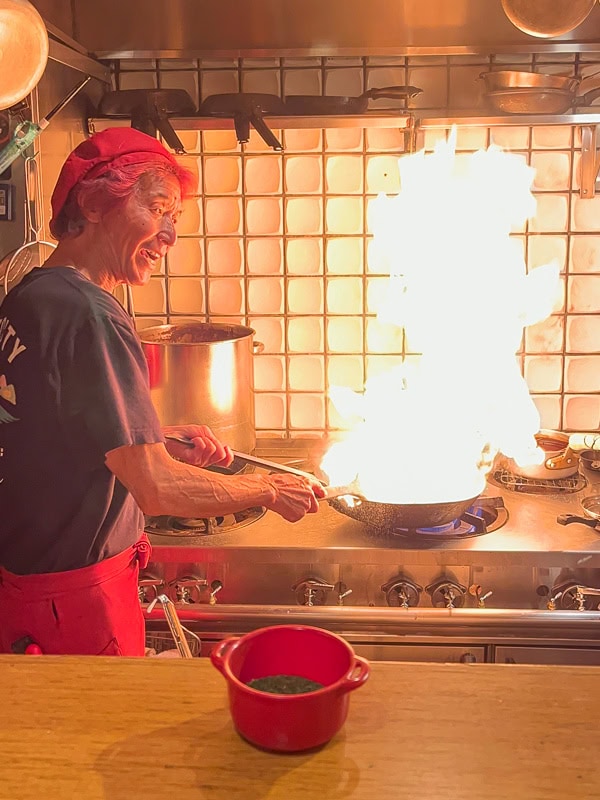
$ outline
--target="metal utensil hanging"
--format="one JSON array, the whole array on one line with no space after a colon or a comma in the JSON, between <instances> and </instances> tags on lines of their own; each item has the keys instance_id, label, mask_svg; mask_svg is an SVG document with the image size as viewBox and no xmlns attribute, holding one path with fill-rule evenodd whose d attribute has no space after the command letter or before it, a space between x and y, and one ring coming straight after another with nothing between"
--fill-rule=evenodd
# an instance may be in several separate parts
<instances>
[{"instance_id":1,"label":"metal utensil hanging","mask_svg":"<svg viewBox=\"0 0 600 800\"><path fill-rule=\"evenodd\" d=\"M186 633L200 641L196 635L182 626L179 620L174 603L165 594L159 594L149 605L146 612L150 614L157 602L161 603L165 616L168 625L177 648L182 658L193 658L193 656L186 638Z\"/></svg>"},{"instance_id":2,"label":"metal utensil hanging","mask_svg":"<svg viewBox=\"0 0 600 800\"><path fill-rule=\"evenodd\" d=\"M91 77L89 76L84 79L38 123L28 120L23 121L17 125L9 142L0 152L0 174L6 170L15 160L22 153L31 145L38 136L48 125L51 119L64 108L77 93L87 84Z\"/></svg>"},{"instance_id":3,"label":"metal utensil hanging","mask_svg":"<svg viewBox=\"0 0 600 800\"><path fill-rule=\"evenodd\" d=\"M25 158L25 199L24 210L25 222L24 243L0 262L0 275L5 295L34 265L35 259L32 253L34 247L44 246L55 250L56 244L39 238L42 230L41 218L39 211L42 196L41 191L40 177L37 154Z\"/></svg>"}]
</instances>

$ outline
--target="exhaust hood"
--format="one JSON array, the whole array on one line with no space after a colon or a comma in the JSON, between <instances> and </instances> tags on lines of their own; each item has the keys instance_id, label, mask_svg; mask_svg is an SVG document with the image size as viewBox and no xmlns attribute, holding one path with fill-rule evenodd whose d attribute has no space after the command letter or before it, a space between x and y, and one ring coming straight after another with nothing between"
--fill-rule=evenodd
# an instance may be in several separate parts
<instances>
[{"instance_id":1,"label":"exhaust hood","mask_svg":"<svg viewBox=\"0 0 600 800\"><path fill-rule=\"evenodd\" d=\"M578 28L557 39L540 39L523 33L513 26L504 13L500 0L246 0L103 0L101 7L86 0L72 0L75 37L99 58L200 58L294 56L388 56L392 55L560 52L591 52L600 50L600 3Z\"/></svg>"}]
</instances>

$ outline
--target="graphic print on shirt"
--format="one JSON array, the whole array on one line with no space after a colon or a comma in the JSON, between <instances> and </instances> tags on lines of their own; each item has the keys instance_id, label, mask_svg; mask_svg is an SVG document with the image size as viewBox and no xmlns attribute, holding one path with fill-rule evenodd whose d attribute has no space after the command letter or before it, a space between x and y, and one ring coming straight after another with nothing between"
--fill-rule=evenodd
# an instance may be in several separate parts
<instances>
[{"instance_id":1,"label":"graphic print on shirt","mask_svg":"<svg viewBox=\"0 0 600 800\"><path fill-rule=\"evenodd\" d=\"M21 341L7 317L5 317L0 320L0 369L3 369L4 364L8 365L12 364L19 355L26 350L26 347ZM17 398L17 394L14 385L8 382L4 373L0 371L0 399L5 401L16 408ZM11 411L0 403L0 424L9 423L18 421L18 417L14 416Z\"/></svg>"},{"instance_id":2,"label":"graphic print on shirt","mask_svg":"<svg viewBox=\"0 0 600 800\"><path fill-rule=\"evenodd\" d=\"M13 405L16 405L16 393L13 384L8 384L4 375L0 374L0 397ZM17 418L13 416L0 405L0 424L17 421Z\"/></svg>"}]
</instances>

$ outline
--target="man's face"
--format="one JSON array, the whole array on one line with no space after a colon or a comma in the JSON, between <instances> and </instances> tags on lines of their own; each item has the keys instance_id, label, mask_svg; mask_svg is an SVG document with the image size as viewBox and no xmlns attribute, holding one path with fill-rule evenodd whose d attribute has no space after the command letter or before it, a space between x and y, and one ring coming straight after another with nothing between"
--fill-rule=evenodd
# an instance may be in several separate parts
<instances>
[{"instance_id":1,"label":"man's face","mask_svg":"<svg viewBox=\"0 0 600 800\"><path fill-rule=\"evenodd\" d=\"M159 266L167 251L175 244L177 239L175 227L181 212L181 196L179 180L173 175L148 175L142 177L137 189L126 201L105 214L101 224L105 236L104 261L103 268L119 283L134 285L143 285L147 283L152 272Z\"/></svg>"}]
</instances>

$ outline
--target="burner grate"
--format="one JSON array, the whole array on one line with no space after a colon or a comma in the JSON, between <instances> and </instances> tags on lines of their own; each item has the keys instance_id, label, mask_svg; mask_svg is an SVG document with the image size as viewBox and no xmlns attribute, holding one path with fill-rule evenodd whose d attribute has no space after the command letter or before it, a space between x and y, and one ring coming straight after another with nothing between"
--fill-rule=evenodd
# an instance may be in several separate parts
<instances>
[{"instance_id":1,"label":"burner grate","mask_svg":"<svg viewBox=\"0 0 600 800\"><path fill-rule=\"evenodd\" d=\"M266 512L265 507L252 507L235 513L217 517L205 518L185 518L170 516L146 517L145 532L151 534L178 537L205 536L229 532L248 525L262 517Z\"/></svg>"},{"instance_id":2,"label":"burner grate","mask_svg":"<svg viewBox=\"0 0 600 800\"><path fill-rule=\"evenodd\" d=\"M505 524L508 519L508 512L501 497L480 497L460 517L444 525L427 528L379 528L369 525L368 529L372 534L401 538L414 541L434 542L444 540L451 540L475 537L497 530Z\"/></svg>"},{"instance_id":3,"label":"burner grate","mask_svg":"<svg viewBox=\"0 0 600 800\"><path fill-rule=\"evenodd\" d=\"M587 483L585 477L578 473L567 478L545 480L541 479L533 479L519 476L507 469L499 469L493 472L491 479L495 484L512 491L537 495L549 494L574 493L586 487Z\"/></svg>"}]
</instances>

